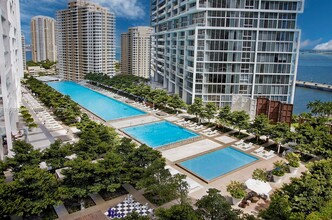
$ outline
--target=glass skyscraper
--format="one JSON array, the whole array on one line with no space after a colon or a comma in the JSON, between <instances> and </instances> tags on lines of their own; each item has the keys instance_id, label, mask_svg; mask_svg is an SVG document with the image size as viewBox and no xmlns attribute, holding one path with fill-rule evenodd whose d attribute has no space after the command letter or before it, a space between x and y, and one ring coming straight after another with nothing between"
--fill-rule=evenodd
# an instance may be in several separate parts
<instances>
[{"instance_id":1,"label":"glass skyscraper","mask_svg":"<svg viewBox=\"0 0 332 220\"><path fill-rule=\"evenodd\" d=\"M300 31L296 26L298 13L303 12L304 0L157 0L151 0L151 24L155 32L152 38L152 59L151 74L154 81L159 83L170 92L179 94L182 99L190 104L196 97L202 98L204 102L215 102L218 106L231 105L233 97L240 95L247 98L264 97L288 103L293 103L300 42Z\"/></svg>"}]
</instances>

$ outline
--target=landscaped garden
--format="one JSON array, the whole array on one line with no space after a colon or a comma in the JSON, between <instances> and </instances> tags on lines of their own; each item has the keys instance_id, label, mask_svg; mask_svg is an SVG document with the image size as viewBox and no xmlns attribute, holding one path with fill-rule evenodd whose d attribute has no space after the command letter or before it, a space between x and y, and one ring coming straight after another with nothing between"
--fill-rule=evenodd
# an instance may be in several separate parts
<instances>
[{"instance_id":1,"label":"landscaped garden","mask_svg":"<svg viewBox=\"0 0 332 220\"><path fill-rule=\"evenodd\" d=\"M156 209L156 216L161 219L257 219L253 216L245 215L240 211L232 209L230 205L217 189L210 189L205 196L196 202L194 209L188 198L188 185L184 180L185 176L180 174L173 176L164 168L166 164L160 153L145 145L137 146L128 138L120 138L114 129L90 120L86 114L82 114L78 105L71 100L68 96L64 96L45 84L33 78L28 78L25 85L61 120L68 125L74 125L81 130L80 139L76 144L63 144L57 141L44 151L34 150L31 145L21 141L14 142L13 150L16 155L5 162L0 162L0 171L11 170L14 180L5 183L3 172L0 172L0 216L17 215L29 218L43 215L45 219L51 219L55 216L49 210L51 206L63 203L72 211L80 210L82 206L87 207L93 204L89 195L93 193L99 193L107 198L125 193L121 188L121 184L128 183L139 189L144 187L146 197L155 204L160 205L178 198L179 204L173 206L169 209ZM243 129L255 135L255 139L259 140L263 134L276 142L276 151L285 143L290 141L298 143L295 147L296 154L287 155L288 163L276 162L273 175L282 175L298 165L300 156L309 155L315 156L318 161L307 164L308 171L299 178L294 178L290 184L286 184L271 196L271 205L259 214L260 218L273 220L286 219L330 219L332 215L331 207L332 195L332 140L330 118L332 114L331 103L316 102L307 106L313 113L302 115L295 121L298 125L294 132L289 131L289 126L281 123L271 124L265 116L257 116L253 122L249 122L249 116L244 112L238 111L231 112L229 108L225 107L218 110L214 105L203 105L202 100L196 99L192 106L188 106L188 112L196 116L197 121L207 120L210 125L221 130L231 128L236 130L235 134L240 134ZM171 106L168 100L173 99L160 92L154 92L141 79L119 78L114 77L112 84L108 81L100 81L105 84L127 91L143 98L157 106ZM243 197L243 184L234 181L228 188L229 192L236 198ZM254 172L256 178L265 179L267 173L263 170ZM55 170L59 168L67 168L62 170L63 179L56 178ZM39 169L40 162L46 162L50 170ZM78 157L71 160L64 157L74 154ZM175 109L185 107L182 104L171 107ZM141 88L150 92L142 93ZM210 121L215 118L214 124Z\"/></svg>"}]
</instances>

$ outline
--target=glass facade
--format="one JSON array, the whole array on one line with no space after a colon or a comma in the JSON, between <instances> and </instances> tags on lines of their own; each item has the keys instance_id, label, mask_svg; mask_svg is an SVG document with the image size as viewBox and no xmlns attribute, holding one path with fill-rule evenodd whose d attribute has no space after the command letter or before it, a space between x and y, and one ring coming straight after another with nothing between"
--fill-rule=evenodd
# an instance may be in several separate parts
<instances>
[{"instance_id":1,"label":"glass facade","mask_svg":"<svg viewBox=\"0 0 332 220\"><path fill-rule=\"evenodd\" d=\"M173 0L151 0L151 24L155 31L152 40L152 65L151 69L154 80L160 83L170 92L179 94L182 99L190 104L195 97L202 98L204 102L215 102L218 106L231 105L233 95L241 95L252 98L261 96L287 103L293 103L300 39L300 30L296 29L297 14L303 11L303 0Z\"/></svg>"}]
</instances>

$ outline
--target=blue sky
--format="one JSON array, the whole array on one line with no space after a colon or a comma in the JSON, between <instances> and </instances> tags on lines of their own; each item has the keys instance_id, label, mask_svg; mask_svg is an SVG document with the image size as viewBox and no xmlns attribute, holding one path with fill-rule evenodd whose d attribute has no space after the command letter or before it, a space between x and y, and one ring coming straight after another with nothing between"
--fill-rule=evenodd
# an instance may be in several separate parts
<instances>
[{"instance_id":1,"label":"blue sky","mask_svg":"<svg viewBox=\"0 0 332 220\"><path fill-rule=\"evenodd\" d=\"M332 25L332 0L305 0L305 13L299 16L298 26L302 29L302 35L301 39L302 43L302 49L310 49L314 48L327 49L332 49L332 33L331 29ZM120 34L127 31L128 27L143 25L149 25L149 16L150 0L89 0L98 3L108 8L116 14L116 23L117 51L119 51L120 39ZM25 34L27 43L30 43L30 18L37 15L43 15L53 17L55 17L56 10L67 8L67 0L20 0L21 14L21 20L22 30Z\"/></svg>"}]
</instances>

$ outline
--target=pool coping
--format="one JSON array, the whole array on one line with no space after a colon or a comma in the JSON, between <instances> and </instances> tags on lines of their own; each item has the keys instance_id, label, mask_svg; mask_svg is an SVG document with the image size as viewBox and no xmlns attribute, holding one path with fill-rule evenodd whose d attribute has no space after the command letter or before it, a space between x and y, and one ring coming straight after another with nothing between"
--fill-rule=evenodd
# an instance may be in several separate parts
<instances>
[{"instance_id":1,"label":"pool coping","mask_svg":"<svg viewBox=\"0 0 332 220\"><path fill-rule=\"evenodd\" d=\"M152 148L152 149L159 150L159 151L177 147L177 145L181 145L194 142L196 141L204 138L203 136L197 133L178 125L169 121L165 120L159 120L161 121L150 122L139 124L140 125L129 126L118 129L119 130L128 136L133 139L137 142L141 144L144 144ZM189 131L192 133L195 133L197 136L179 141L173 142L168 144L162 145L155 147L149 146L148 144L144 143L131 135L122 129L124 129L134 127L136 127L151 124L160 123L162 122L166 122L174 125L178 127L180 127Z\"/></svg>"},{"instance_id":2,"label":"pool coping","mask_svg":"<svg viewBox=\"0 0 332 220\"><path fill-rule=\"evenodd\" d=\"M117 99L106 95L102 93L101 92L85 86L73 81L67 80L63 81L60 82L72 82L76 84L92 91L115 101L126 105L139 111L145 114L141 114L137 115L123 117L121 118L117 118L109 120L106 120L90 110L89 110L77 102L72 99L72 97L70 97L73 102L74 102L87 111L100 119L105 122L111 122L123 120L129 118L147 116L145 115L149 115L149 113L132 105L130 105ZM48 81L44 83L52 88L63 95L66 95L61 92L49 85L48 85Z\"/></svg>"},{"instance_id":3,"label":"pool coping","mask_svg":"<svg viewBox=\"0 0 332 220\"><path fill-rule=\"evenodd\" d=\"M197 178L204 182L204 183L209 184L217 180L225 177L226 176L236 172L240 170L250 166L261 161L261 158L255 156L235 148L232 146L223 146L225 147L221 147L207 151L185 158L182 159L174 162L174 164L187 172ZM198 157L215 152L226 148L232 148L232 149L248 155L251 157L257 158L256 159L256 160L252 162L246 164L242 166L237 168L218 176L208 180L197 174L185 167L180 164L182 162L197 158Z\"/></svg>"}]
</instances>

